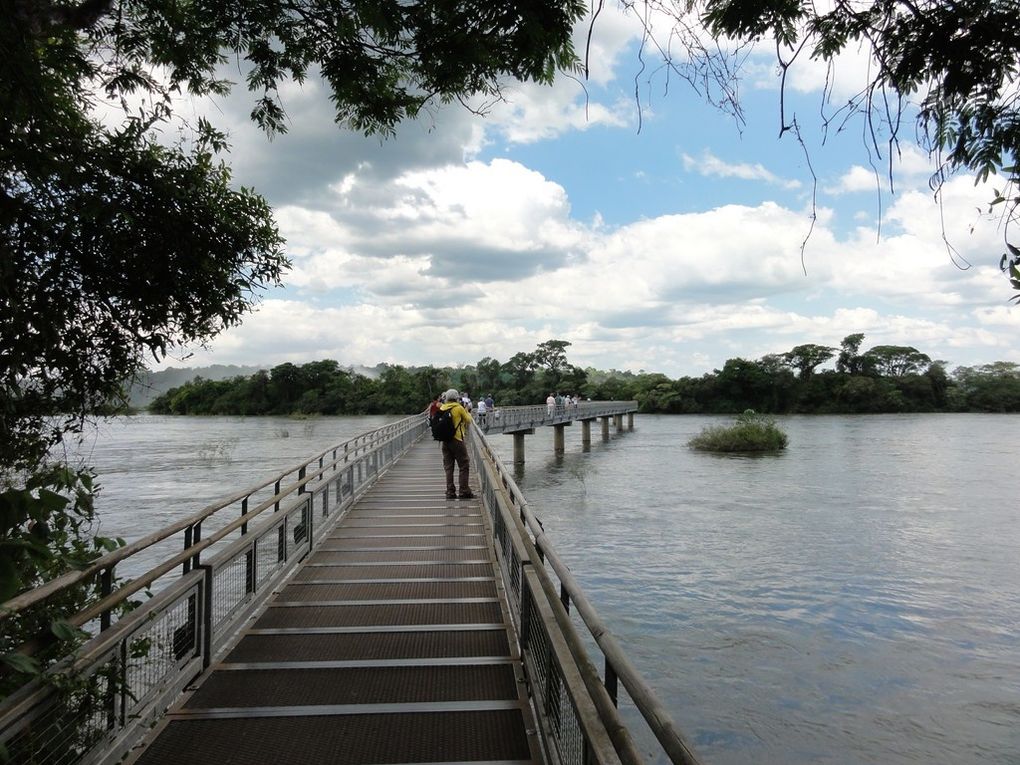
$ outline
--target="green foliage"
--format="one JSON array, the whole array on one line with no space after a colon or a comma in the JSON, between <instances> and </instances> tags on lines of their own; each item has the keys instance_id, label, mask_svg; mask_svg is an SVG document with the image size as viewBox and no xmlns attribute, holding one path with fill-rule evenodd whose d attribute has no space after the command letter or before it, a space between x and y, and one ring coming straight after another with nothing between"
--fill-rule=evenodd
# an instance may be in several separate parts
<instances>
[{"instance_id":1,"label":"green foliage","mask_svg":"<svg viewBox=\"0 0 1020 765\"><path fill-rule=\"evenodd\" d=\"M854 334L845 339L835 370L816 368L834 356L834 349L811 344L798 346L786 353L769 354L757 360L729 359L721 369L699 377L673 379L659 373L580 369L561 357L555 377L550 377L548 363L538 364L536 353L519 352L504 363L486 356L475 366L442 369L380 365L378 379L371 379L328 360L301 365L283 364L268 372L222 381L195 380L171 390L154 400L151 411L163 414L318 414L407 413L421 410L438 392L452 386L476 399L491 393L499 406L543 403L550 392L570 393L596 400L636 400L643 413L738 413L748 409L766 413L875 413L949 411L1020 411L1020 366L1003 362L946 373L945 362L935 361L910 346L878 346L860 354L864 334ZM791 364L791 359L803 359L806 366Z\"/></svg>"},{"instance_id":2,"label":"green foliage","mask_svg":"<svg viewBox=\"0 0 1020 765\"><path fill-rule=\"evenodd\" d=\"M900 377L925 372L931 363L930 357L914 348L907 346L883 346L874 346L861 357L863 369L875 374L885 376Z\"/></svg>"},{"instance_id":3,"label":"green foliage","mask_svg":"<svg viewBox=\"0 0 1020 765\"><path fill-rule=\"evenodd\" d=\"M780 451L786 447L788 439L786 434L778 426L772 417L754 412L749 409L737 416L735 423L729 426L715 426L706 428L688 442L688 446L696 450L716 452L773 452Z\"/></svg>"},{"instance_id":4,"label":"green foliage","mask_svg":"<svg viewBox=\"0 0 1020 765\"><path fill-rule=\"evenodd\" d=\"M783 355L784 360L793 368L798 370L800 379L805 380L811 375L818 366L830 360L835 354L835 348L813 344L803 344L795 347Z\"/></svg>"},{"instance_id":5,"label":"green foliage","mask_svg":"<svg viewBox=\"0 0 1020 765\"><path fill-rule=\"evenodd\" d=\"M85 567L92 560L123 545L125 540L97 536L93 500L95 488L92 473L86 470L77 471L61 466L52 466L31 475L23 487L9 487L0 493L0 602L70 571ZM42 604L5 617L0 635L0 661L9 670L0 674L0 697L22 684L26 675L37 675L52 660L83 640L84 634L62 619L60 615L75 613L99 593L99 581L93 579L59 594ZM14 652L27 642L34 642L37 651L31 658Z\"/></svg>"},{"instance_id":6,"label":"green foliage","mask_svg":"<svg viewBox=\"0 0 1020 765\"><path fill-rule=\"evenodd\" d=\"M974 411L1003 412L1020 412L1020 364L1009 362L997 362L976 367L960 367L953 371L957 386L956 405L959 409Z\"/></svg>"}]
</instances>

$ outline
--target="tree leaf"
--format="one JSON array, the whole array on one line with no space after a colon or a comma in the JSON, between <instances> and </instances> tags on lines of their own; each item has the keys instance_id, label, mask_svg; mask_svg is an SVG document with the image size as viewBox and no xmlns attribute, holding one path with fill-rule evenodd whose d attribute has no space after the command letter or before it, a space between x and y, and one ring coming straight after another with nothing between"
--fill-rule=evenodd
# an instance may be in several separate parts
<instances>
[{"instance_id":1,"label":"tree leaf","mask_svg":"<svg viewBox=\"0 0 1020 765\"><path fill-rule=\"evenodd\" d=\"M0 662L2 662L15 671L26 674L38 674L40 670L38 662L33 658L19 653L13 652L0 657Z\"/></svg>"},{"instance_id":2,"label":"tree leaf","mask_svg":"<svg viewBox=\"0 0 1020 765\"><path fill-rule=\"evenodd\" d=\"M59 640L66 641L74 641L87 634L64 619L53 621L50 626L50 630Z\"/></svg>"}]
</instances>

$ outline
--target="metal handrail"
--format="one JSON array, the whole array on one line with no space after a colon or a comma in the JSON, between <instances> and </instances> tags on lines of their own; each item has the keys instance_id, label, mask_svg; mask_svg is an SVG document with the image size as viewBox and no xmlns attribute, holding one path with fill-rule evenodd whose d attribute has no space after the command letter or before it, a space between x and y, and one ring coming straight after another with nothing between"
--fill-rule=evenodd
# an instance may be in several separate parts
<instances>
[{"instance_id":1,"label":"metal handrail","mask_svg":"<svg viewBox=\"0 0 1020 765\"><path fill-rule=\"evenodd\" d=\"M588 599L568 567L559 556L526 498L494 450L483 432L476 426L471 429L471 439L477 439L486 457L496 468L507 493L542 562L548 565L556 575L561 585L561 599L566 609L573 602L583 622L606 659L606 677L604 682L611 697L615 698L616 678L622 681L631 698L670 760L677 765L700 765L700 761L679 731L669 713L648 684L627 657L619 643Z\"/></svg>"},{"instance_id":2,"label":"metal handrail","mask_svg":"<svg viewBox=\"0 0 1020 765\"><path fill-rule=\"evenodd\" d=\"M176 564L189 557L190 568L150 599L115 622L101 625L104 629L37 678L0 701L0 744L8 749L15 762L116 764L159 718L167 707L192 680L226 650L240 625L263 606L265 602L376 479L426 432L426 420L419 414L348 441L346 457L337 446L337 458L331 462L322 459L326 451L277 479L295 478L263 503L262 510L277 509L249 531L243 524L251 521L254 511L172 557ZM243 533L203 563L196 560L199 549L240 528ZM73 670L76 691L62 694L49 679ZM124 594L120 591L88 607L93 612L111 605L110 599ZM175 564L168 561L146 573L143 578ZM320 465L309 471L308 466L317 459Z\"/></svg>"},{"instance_id":3,"label":"metal handrail","mask_svg":"<svg viewBox=\"0 0 1020 765\"><path fill-rule=\"evenodd\" d=\"M635 412L638 407L637 401L583 401L573 405L532 405L497 407L481 416L474 416L483 432L509 432L548 425L557 425L571 422L575 420L589 420Z\"/></svg>"},{"instance_id":4,"label":"metal handrail","mask_svg":"<svg viewBox=\"0 0 1020 765\"><path fill-rule=\"evenodd\" d=\"M231 531L241 527L271 506L277 506L281 499L302 488L315 477L305 475L309 465L344 448L344 458L349 459L400 433L420 425L420 415L412 415L329 448L292 467L286 469L259 483L220 499L189 516L97 559L82 569L69 572L0 604L0 620L41 602L64 590L97 574L109 570L134 555L181 532L193 528L217 513L248 498L269 486L277 487L274 496L226 527ZM171 566L165 563L146 572L118 591L123 596L111 600L109 595L100 602L105 604L103 608L84 619L72 618L71 623L80 625L121 602L140 589L226 536L221 531L211 537L187 545L184 552L175 557ZM281 492L279 487L286 478L296 473L300 476L298 483ZM339 464L338 458L327 467ZM320 463L319 476L324 471Z\"/></svg>"}]
</instances>

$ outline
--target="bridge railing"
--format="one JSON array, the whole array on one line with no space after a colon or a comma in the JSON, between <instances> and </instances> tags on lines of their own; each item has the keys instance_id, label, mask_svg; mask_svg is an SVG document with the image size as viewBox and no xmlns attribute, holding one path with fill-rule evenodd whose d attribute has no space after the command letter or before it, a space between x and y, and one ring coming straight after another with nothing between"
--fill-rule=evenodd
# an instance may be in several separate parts
<instances>
[{"instance_id":1,"label":"bridge railing","mask_svg":"<svg viewBox=\"0 0 1020 765\"><path fill-rule=\"evenodd\" d=\"M607 734L618 759L626 765L645 763L617 709L620 681L667 756L675 765L700 765L698 760L647 682L643 679L585 595L572 573L559 557L519 487L482 432L476 426L469 439L481 485L483 503L493 522L496 552L510 601L512 619L517 629L521 653L547 737L553 742L562 765L586 765L590 761L609 762L602 737ZM574 606L605 669L601 676L569 613Z\"/></svg>"},{"instance_id":2,"label":"bridge railing","mask_svg":"<svg viewBox=\"0 0 1020 765\"><path fill-rule=\"evenodd\" d=\"M0 618L7 618L95 575L110 582L114 567L165 539L183 537L182 549L67 619L74 625L95 626L98 633L71 655L51 666L43 678L30 683L0 702L0 741L12 761L45 765L116 762L177 695L221 652L241 624L260 606L389 463L398 458L427 429L423 416L414 415L332 447L264 482L223 499L184 520L95 561L88 569L59 578L0 606ZM118 616L119 611L141 590L159 581L164 585L152 598ZM216 530L203 537L201 530L219 520Z\"/></svg>"},{"instance_id":3,"label":"bridge railing","mask_svg":"<svg viewBox=\"0 0 1020 765\"><path fill-rule=\"evenodd\" d=\"M484 415L473 415L478 425L484 432L510 432L530 429L542 426L616 415L636 411L638 404L634 401L583 401L576 404L512 406L498 407Z\"/></svg>"}]
</instances>

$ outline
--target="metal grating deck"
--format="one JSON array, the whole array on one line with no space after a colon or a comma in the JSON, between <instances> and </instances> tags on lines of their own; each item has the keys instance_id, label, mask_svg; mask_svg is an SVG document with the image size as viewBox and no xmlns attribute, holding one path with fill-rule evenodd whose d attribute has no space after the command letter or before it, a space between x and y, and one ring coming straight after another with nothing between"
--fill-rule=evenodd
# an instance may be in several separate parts
<instances>
[{"instance_id":1,"label":"metal grating deck","mask_svg":"<svg viewBox=\"0 0 1020 765\"><path fill-rule=\"evenodd\" d=\"M242 765L308 763L409 765L413 763L537 763L539 756L518 658L513 652L491 552L492 543L478 500L447 501L439 445L422 441L388 471L345 516L243 634L224 660L208 671L128 761L140 765Z\"/></svg>"}]
</instances>

